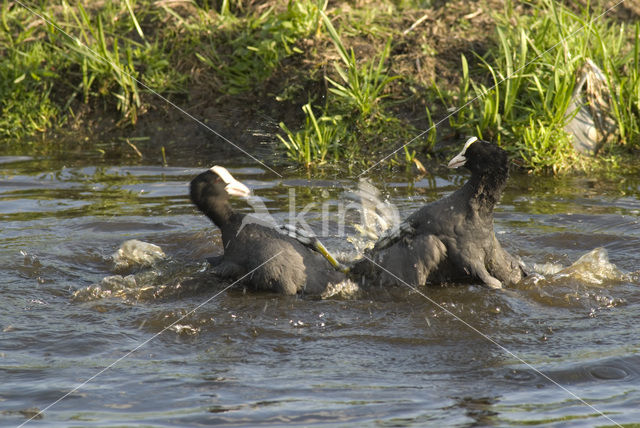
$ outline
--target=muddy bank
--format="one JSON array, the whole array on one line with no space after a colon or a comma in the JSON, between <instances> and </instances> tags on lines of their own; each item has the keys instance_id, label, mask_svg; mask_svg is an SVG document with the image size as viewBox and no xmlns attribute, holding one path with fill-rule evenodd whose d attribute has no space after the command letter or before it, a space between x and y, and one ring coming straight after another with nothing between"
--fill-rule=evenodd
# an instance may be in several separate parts
<instances>
[{"instance_id":1,"label":"muddy bank","mask_svg":"<svg viewBox=\"0 0 640 428\"><path fill-rule=\"evenodd\" d=\"M237 149L206 128L204 124L247 151L260 154L261 148L273 155L273 149L281 149L274 135L282 132L278 124L284 121L290 124L304 123L304 115L301 108L311 98L322 101L327 95L328 87L325 77L337 78L333 63L339 59L334 46L325 36L299 39L296 46L300 52L284 58L272 75L249 90L239 94L229 94L215 84L219 79L215 70L205 67L194 58L181 58L183 72L189 75L187 93L167 97L187 114L148 91L142 95L142 107L136 124L122 120L115 106L106 106L102 103L73 103L74 118L46 134L44 139L66 139L111 142L102 146L109 148L109 156L138 156L123 141L128 138L145 156L153 156L159 149L158 145L164 146L169 157L179 152L221 152L231 155L239 153ZM390 84L388 97L392 102L391 113L419 133L428 127L425 111L428 105L435 119L446 116L446 106L429 104L428 93L435 83L445 92L459 85L460 54L482 54L486 51L494 25L490 12L503 5L500 1L437 2L430 8L397 10L395 14L378 17L385 25L379 32L350 31L344 42L363 61L373 57L383 48L386 36L392 36L392 51L388 61L388 74L406 77ZM354 5L341 3L329 6L328 15L339 8L345 12L333 19L335 25L351 29L359 23L344 19L353 9L371 7L367 4ZM246 15L266 6L252 1L244 10ZM192 7L185 4L176 9L184 14L193 13ZM443 130L444 136L451 137L451 132ZM390 146L404 142L395 141Z\"/></svg>"},{"instance_id":2,"label":"muddy bank","mask_svg":"<svg viewBox=\"0 0 640 428\"><path fill-rule=\"evenodd\" d=\"M291 3L267 1L231 2L228 10L210 8L210 3L155 2L146 9L140 3L130 15L124 7L109 18L111 25L130 20L140 25L109 29L139 57L131 61L142 84L129 86L116 68L109 73L123 86L115 86L103 69L87 75L84 55L70 55L64 66L54 66L46 59L40 59L47 73L35 77L47 82L43 85L52 108L59 114L33 125L34 133L24 138L31 144L16 144L17 138L9 138L0 149L5 154L35 154L93 150L106 158L150 157L164 163L173 158L202 159L243 155L243 150L276 163L289 163L287 151L276 135L285 135L282 123L294 131L310 127L308 114L301 108L308 103L322 121L340 117L344 129L334 145L357 145L331 160L353 164L355 159L379 158L418 136L406 158L399 152L398 162L410 164L413 156L422 159L434 156L443 143L481 129L487 139L500 141L516 155L521 149L512 134L522 132L522 123L515 123L505 133L503 124L478 124L478 117L491 114L467 100L475 95L463 87L491 86L496 78L483 60L494 58L499 47L495 29L511 18L515 27L523 25L519 18L544 13L544 0L535 5L489 0L384 3L367 1L327 3L323 8L348 52L352 51L358 68L377 61L389 39L392 47L384 62L384 75L399 77L387 83L377 98L372 100L373 113L361 114L336 96L330 79L341 83L339 50L321 22L320 13L307 2ZM36 30L25 40L47 42L58 53L73 49L62 36L46 33L44 23L36 19L20 31L19 18L10 14L20 8L14 5L6 10L9 32L0 35L0 50L7 40L16 40L32 26ZM628 28L639 18L636 4L622 4L605 16L627 24ZM578 16L589 6L593 15L610 5L564 2ZM104 5L84 2L90 20L111 13ZM54 19L72 21L61 8L44 6ZM638 144L635 131L620 138L626 150ZM459 115L452 126L447 117L457 106L474 112ZM310 29L292 31L288 26L302 23ZM436 135L421 135L437 122ZM105 53L115 49L115 41L107 41ZM3 112L22 117L7 104ZM26 74L15 77L14 82L28 82ZM634 110L625 119L632 122L638 113ZM0 137L8 132L0 120ZM96 22L87 20L88 34ZM463 56L469 64L466 77Z\"/></svg>"}]
</instances>

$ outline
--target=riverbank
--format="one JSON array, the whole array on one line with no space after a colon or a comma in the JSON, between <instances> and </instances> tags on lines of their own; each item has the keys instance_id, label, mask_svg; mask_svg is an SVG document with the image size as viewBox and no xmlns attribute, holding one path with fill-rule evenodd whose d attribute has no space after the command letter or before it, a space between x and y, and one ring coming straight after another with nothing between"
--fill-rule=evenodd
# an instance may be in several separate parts
<instances>
[{"instance_id":1,"label":"riverbank","mask_svg":"<svg viewBox=\"0 0 640 428\"><path fill-rule=\"evenodd\" d=\"M624 3L605 13L615 3L595 2L562 6L546 0L527 3L491 0L470 1L328 2L306 0L297 2L254 1L236 2L125 1L117 2L44 3L44 9L28 9L17 2L3 4L0 35L2 114L0 120L0 151L4 154L45 154L58 152L62 141L73 141L78 150L96 150L108 156L164 156L176 151L237 150L214 134L213 130L249 152L268 144L284 162L312 166L327 164L366 167L397 150L386 165L406 165L438 155L442 143L471 133L501 143L521 167L537 172L556 172L622 167L640 148L640 71L638 29L639 6ZM577 155L563 127L578 73L589 58L605 73L610 105L606 113L616 125L614 135L609 137L596 158Z\"/></svg>"}]
</instances>

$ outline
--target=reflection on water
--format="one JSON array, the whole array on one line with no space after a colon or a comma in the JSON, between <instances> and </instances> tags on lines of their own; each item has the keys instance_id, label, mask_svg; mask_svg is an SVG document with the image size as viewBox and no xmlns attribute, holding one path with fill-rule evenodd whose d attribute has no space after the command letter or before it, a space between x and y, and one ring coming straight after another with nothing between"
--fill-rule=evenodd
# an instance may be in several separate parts
<instances>
[{"instance_id":1,"label":"reflection on water","mask_svg":"<svg viewBox=\"0 0 640 428\"><path fill-rule=\"evenodd\" d=\"M604 425L613 423L576 398L580 397L617 423L640 422L640 382L637 320L640 315L640 180L634 177L606 179L512 177L496 216L496 234L510 252L519 255L534 273L516 287L497 292L473 284L421 289L436 305L408 288L370 290L356 296L336 296L323 300L247 293L237 286L207 301L228 286L208 273L206 258L222 253L219 232L189 205L186 183L201 169L74 164L25 158L0 158L0 291L0 425L15 426L38 414L30 424L51 426L132 425L328 425L345 424L407 426ZM296 175L277 180L260 169L240 167L231 171L260 196L273 216L282 223L288 218L289 188L296 188L296 208L316 203L305 218L312 227L322 230L321 204L333 207L358 185L347 178L311 180ZM434 200L458 187L467 177L443 174L413 182L403 175L373 178L374 183L404 217L426 201ZM323 243L346 259L358 252L332 225ZM37 413L143 343L140 348L42 414ZM510 351L511 356L455 318L452 313ZM248 211L250 207L238 200L236 209ZM571 396L548 377L576 395Z\"/></svg>"}]
</instances>

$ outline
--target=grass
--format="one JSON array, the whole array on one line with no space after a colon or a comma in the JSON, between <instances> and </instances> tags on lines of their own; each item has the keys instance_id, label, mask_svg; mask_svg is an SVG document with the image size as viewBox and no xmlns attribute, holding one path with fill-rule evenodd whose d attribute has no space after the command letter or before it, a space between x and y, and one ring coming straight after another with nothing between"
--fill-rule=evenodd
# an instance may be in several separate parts
<instances>
[{"instance_id":1,"label":"grass","mask_svg":"<svg viewBox=\"0 0 640 428\"><path fill-rule=\"evenodd\" d=\"M319 118L317 118L310 103L306 103L302 108L306 118L305 126L300 130L296 132L292 132L282 121L279 126L285 131L286 136L278 135L278 138L286 149L289 157L299 163L307 167L314 165L322 165L330 154L335 158L339 158L340 146L341 141L347 134L341 116L328 116L324 114Z\"/></svg>"},{"instance_id":2,"label":"grass","mask_svg":"<svg viewBox=\"0 0 640 428\"><path fill-rule=\"evenodd\" d=\"M344 104L347 109L353 110L358 117L366 119L373 115L382 114L380 104L385 96L385 89L388 84L400 76L386 76L385 71L385 63L389 56L391 44L391 40L389 37L381 53L362 68L358 64L353 49L347 51L338 33L327 16L322 14L323 21L326 28L343 64L334 63L334 67L342 82L341 84L327 76L326 79L332 87L328 90Z\"/></svg>"},{"instance_id":3,"label":"grass","mask_svg":"<svg viewBox=\"0 0 640 428\"><path fill-rule=\"evenodd\" d=\"M135 48L132 41L114 36L108 44L105 32L103 13L98 13L93 21L81 4L77 5L78 13L64 1L63 7L67 20L75 23L81 34L81 39L70 39L65 36L60 40L61 50L71 54L70 67L77 63L82 64L82 83L77 87L82 91L84 102L89 102L90 96L94 94L92 86L96 83L98 93L104 95L111 94L116 100L116 105L124 119L129 118L134 125L137 120L137 112L141 105L138 84L139 76L135 68L133 53ZM143 37L140 27L131 9L127 7L131 20L131 25L135 27L139 35ZM55 30L51 30L50 37L56 37Z\"/></svg>"},{"instance_id":4,"label":"grass","mask_svg":"<svg viewBox=\"0 0 640 428\"><path fill-rule=\"evenodd\" d=\"M400 76L389 76L386 71L386 63L389 57L391 46L391 38L387 39L383 49L377 56L362 64L358 62L354 50L346 48L340 36L327 15L321 12L322 21L340 59L332 64L337 78L325 76L329 87L320 118L316 119L310 102L302 106L306 117L305 126L293 133L284 123L279 124L286 134L286 138L279 136L279 140L283 143L289 157L308 167L324 164L330 154L333 162L348 159L353 163L359 155L358 139L372 140L381 135L401 135L408 137L406 125L394 118L386 112L383 102L388 95L388 85ZM413 159L415 152L407 153L407 159Z\"/></svg>"},{"instance_id":5,"label":"grass","mask_svg":"<svg viewBox=\"0 0 640 428\"><path fill-rule=\"evenodd\" d=\"M0 49L4 59L0 62L2 113L0 124L0 135L5 146L61 126L75 118L74 108L101 102L106 110L114 106L122 120L135 125L140 109L145 110L141 98L145 91L138 82L164 93L181 92L187 77L178 74L166 58L166 53L158 43L147 41L134 11L132 0L121 2L106 2L103 8L89 11L80 3L71 5L65 1L38 13L47 18L46 23L20 5L4 2L1 13Z\"/></svg>"},{"instance_id":6,"label":"grass","mask_svg":"<svg viewBox=\"0 0 640 428\"><path fill-rule=\"evenodd\" d=\"M12 27L19 23L27 20L28 12L20 10L16 11L10 11L10 6L6 1L2 6L1 17L2 24L1 41L4 46L0 61L0 103L1 107L0 122L0 138L7 139L37 134L47 129L59 113L59 107L52 103L49 98L53 85L53 81L57 76L55 70L43 63L47 48L41 41L28 42L38 30L36 27L25 28L21 31L15 33L10 31Z\"/></svg>"},{"instance_id":7,"label":"grass","mask_svg":"<svg viewBox=\"0 0 640 428\"><path fill-rule=\"evenodd\" d=\"M229 11L228 1L222 5L221 15L228 29L208 41L196 55L204 64L216 70L225 93L238 94L252 90L270 76L277 68L283 59L294 54L303 53L296 45L299 39L304 38L317 31L319 26L321 13L326 8L327 0L288 1L286 8L278 13L272 6L257 16L250 15L243 19L234 17ZM224 42L220 43L219 36L224 37Z\"/></svg>"},{"instance_id":8,"label":"grass","mask_svg":"<svg viewBox=\"0 0 640 428\"><path fill-rule=\"evenodd\" d=\"M429 129L391 160L390 165L411 165L420 157L434 155L436 145L444 138L472 134L501 143L528 171L559 173L589 168L594 162L576 154L564 126L571 117L566 114L579 70L588 58L603 70L611 96L609 110L618 130L601 152L606 165L624 165L620 159L640 148L640 23L604 16L596 21L602 10L591 6L570 9L551 0L533 0L524 4L507 1L503 10L480 9L482 19L492 21L482 39L478 37L477 7L461 1L438 7L438 2L412 0L369 2L356 9L351 3L304 0L290 2L106 0L101 3L42 0L34 10L52 23L46 23L16 3L3 2L0 14L0 145L4 153L54 144L45 137L66 128L73 132L82 121L100 123L101 117L115 118L116 129L134 130L141 119L161 104L150 89L204 115L207 108L224 109L229 102L243 107L242 114L271 117L281 127L276 139L282 154L307 168L325 164L368 165ZM436 129L432 124L460 107L448 122L448 129ZM444 24L445 35L434 30ZM456 49L460 40L470 43Z\"/></svg>"},{"instance_id":9,"label":"grass","mask_svg":"<svg viewBox=\"0 0 640 428\"><path fill-rule=\"evenodd\" d=\"M615 139L619 145L638 146L640 134L638 129L640 90L638 78L638 53L640 41L636 36L629 45L625 24L616 24L606 20L594 20L599 14L584 9L582 17L550 0L543 0L533 5L534 11L529 15L516 15L508 2L505 14L497 15L497 47L483 57L477 56L479 67L474 74L489 76L485 79L471 78L467 59L463 56L461 61L463 78L456 97L462 105L470 103L449 121L453 128L497 141L519 155L525 167L534 171L564 171L583 168L585 161L575 154L570 138L563 128L571 116L566 114L574 89L577 73L588 58L598 64L608 78L608 89L613 93L610 114L617 121L618 133Z\"/></svg>"}]
</instances>

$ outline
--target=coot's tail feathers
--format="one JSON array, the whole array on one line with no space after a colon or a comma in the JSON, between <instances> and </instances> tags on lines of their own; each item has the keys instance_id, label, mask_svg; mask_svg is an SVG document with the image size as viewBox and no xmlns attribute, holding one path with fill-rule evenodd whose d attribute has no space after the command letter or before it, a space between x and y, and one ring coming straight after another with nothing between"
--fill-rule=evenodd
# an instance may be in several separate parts
<instances>
[{"instance_id":1,"label":"coot's tail feathers","mask_svg":"<svg viewBox=\"0 0 640 428\"><path fill-rule=\"evenodd\" d=\"M349 268L340 263L326 248L317 238L316 236L303 229L288 224L286 225L279 225L276 229L280 232L285 234L297 240L304 245L318 252L327 259L328 262L336 269L344 273L348 273Z\"/></svg>"}]
</instances>

